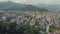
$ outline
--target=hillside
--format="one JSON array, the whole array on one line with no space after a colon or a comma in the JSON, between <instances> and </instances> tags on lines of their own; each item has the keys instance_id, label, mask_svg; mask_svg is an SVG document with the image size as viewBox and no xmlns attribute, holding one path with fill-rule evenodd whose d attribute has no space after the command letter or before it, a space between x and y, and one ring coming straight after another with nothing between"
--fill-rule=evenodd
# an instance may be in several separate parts
<instances>
[{"instance_id":1,"label":"hillside","mask_svg":"<svg viewBox=\"0 0 60 34\"><path fill-rule=\"evenodd\" d=\"M0 10L5 10L3 11L10 10L17 10L28 11L49 11L46 9L42 9L32 5L28 5L24 4L16 3L9 1L5 1L7 2L0 2Z\"/></svg>"},{"instance_id":2,"label":"hillside","mask_svg":"<svg viewBox=\"0 0 60 34\"><path fill-rule=\"evenodd\" d=\"M39 4L35 5L36 7L43 8L47 8L49 10L60 10L60 5L56 4L50 4L52 5L47 4L49 5L43 4Z\"/></svg>"},{"instance_id":3,"label":"hillside","mask_svg":"<svg viewBox=\"0 0 60 34\"><path fill-rule=\"evenodd\" d=\"M0 2L0 9L3 10L15 10L25 7L27 5L16 3L9 1L5 1L7 2Z\"/></svg>"}]
</instances>

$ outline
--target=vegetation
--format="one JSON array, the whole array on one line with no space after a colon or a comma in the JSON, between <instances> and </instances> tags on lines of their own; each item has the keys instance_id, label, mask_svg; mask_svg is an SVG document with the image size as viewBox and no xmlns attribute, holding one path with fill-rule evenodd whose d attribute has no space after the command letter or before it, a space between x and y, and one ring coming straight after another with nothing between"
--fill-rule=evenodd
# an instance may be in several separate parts
<instances>
[{"instance_id":1,"label":"vegetation","mask_svg":"<svg viewBox=\"0 0 60 34\"><path fill-rule=\"evenodd\" d=\"M38 11L42 12L45 11L49 11L47 9L41 8L36 7L36 6L23 4L16 3L9 1L5 1L7 2L0 2L0 10L6 11L15 10L27 11Z\"/></svg>"},{"instance_id":2,"label":"vegetation","mask_svg":"<svg viewBox=\"0 0 60 34\"><path fill-rule=\"evenodd\" d=\"M16 23L13 23L8 22L4 23L0 23L0 32L8 32L6 33L11 32L9 33L14 32L18 32L22 34L24 33L27 34L37 34L35 33L39 34L38 33L39 30L35 28L36 27L29 25L31 24L27 24L23 26L21 26L17 31L16 28Z\"/></svg>"}]
</instances>

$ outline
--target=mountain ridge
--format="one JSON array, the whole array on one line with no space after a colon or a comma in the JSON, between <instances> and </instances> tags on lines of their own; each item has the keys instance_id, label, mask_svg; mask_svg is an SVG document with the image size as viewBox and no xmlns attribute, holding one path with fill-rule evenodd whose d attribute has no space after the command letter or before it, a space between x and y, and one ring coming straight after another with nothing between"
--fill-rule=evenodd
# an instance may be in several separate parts
<instances>
[{"instance_id":1,"label":"mountain ridge","mask_svg":"<svg viewBox=\"0 0 60 34\"><path fill-rule=\"evenodd\" d=\"M38 4L34 6L41 8L46 8L50 10L60 10L60 5L56 4L50 4L52 5L48 4L49 5L45 4Z\"/></svg>"},{"instance_id":2,"label":"mountain ridge","mask_svg":"<svg viewBox=\"0 0 60 34\"><path fill-rule=\"evenodd\" d=\"M46 9L42 9L32 5L28 5L24 4L16 3L10 1L6 1L4 2L0 2L0 10L18 10L29 11L48 11Z\"/></svg>"}]
</instances>

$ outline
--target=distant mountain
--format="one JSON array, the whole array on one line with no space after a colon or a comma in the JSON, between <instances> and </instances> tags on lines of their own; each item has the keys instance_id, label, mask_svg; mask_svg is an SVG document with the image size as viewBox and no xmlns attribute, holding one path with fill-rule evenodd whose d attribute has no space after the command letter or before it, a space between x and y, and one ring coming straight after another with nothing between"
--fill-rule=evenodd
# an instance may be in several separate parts
<instances>
[{"instance_id":1,"label":"distant mountain","mask_svg":"<svg viewBox=\"0 0 60 34\"><path fill-rule=\"evenodd\" d=\"M23 8L21 8L21 10L26 11L40 11L41 12L48 11L48 10L43 8L39 8L35 6L31 5L28 5Z\"/></svg>"},{"instance_id":2,"label":"distant mountain","mask_svg":"<svg viewBox=\"0 0 60 34\"><path fill-rule=\"evenodd\" d=\"M41 8L46 8L50 10L60 10L60 5L56 4L49 5L43 4L38 4L34 6Z\"/></svg>"},{"instance_id":3,"label":"distant mountain","mask_svg":"<svg viewBox=\"0 0 60 34\"><path fill-rule=\"evenodd\" d=\"M16 3L9 1L5 1L7 2L0 2L0 10L17 10L28 11L47 11L47 9L42 9L32 5L28 5L24 4Z\"/></svg>"},{"instance_id":4,"label":"distant mountain","mask_svg":"<svg viewBox=\"0 0 60 34\"><path fill-rule=\"evenodd\" d=\"M60 5L54 5L56 4L47 6L49 9L54 10L60 10Z\"/></svg>"},{"instance_id":5,"label":"distant mountain","mask_svg":"<svg viewBox=\"0 0 60 34\"><path fill-rule=\"evenodd\" d=\"M15 10L25 7L27 5L16 3L9 1L5 1L7 2L0 2L0 9L3 10L7 10L5 9L9 10L12 9L10 10Z\"/></svg>"}]
</instances>

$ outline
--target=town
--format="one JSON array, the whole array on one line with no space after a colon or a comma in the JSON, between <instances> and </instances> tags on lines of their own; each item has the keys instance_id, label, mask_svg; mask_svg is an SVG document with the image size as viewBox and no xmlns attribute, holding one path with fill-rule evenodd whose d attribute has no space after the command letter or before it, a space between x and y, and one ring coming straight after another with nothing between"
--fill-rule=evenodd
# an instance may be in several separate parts
<instances>
[{"instance_id":1,"label":"town","mask_svg":"<svg viewBox=\"0 0 60 34\"><path fill-rule=\"evenodd\" d=\"M20 11L9 11L5 12L7 11L3 12L5 11L0 11L0 33L3 32L5 32L2 34L7 33L12 33L13 34L14 32L18 34L60 34L60 13L58 12L41 12L35 11L37 12L31 11L22 11L18 10Z\"/></svg>"}]
</instances>

